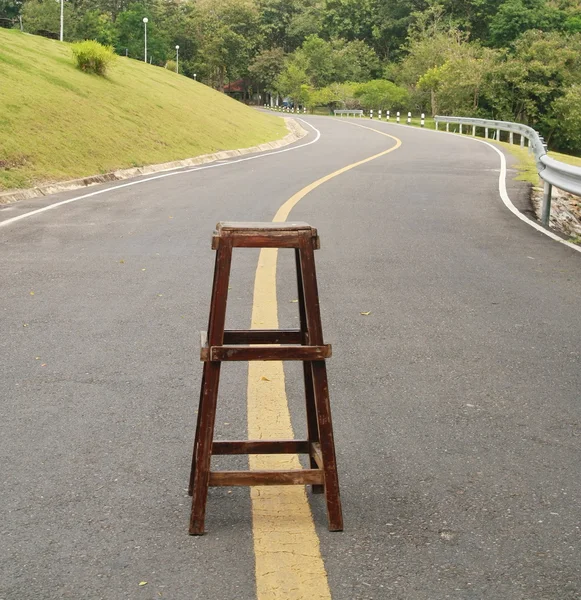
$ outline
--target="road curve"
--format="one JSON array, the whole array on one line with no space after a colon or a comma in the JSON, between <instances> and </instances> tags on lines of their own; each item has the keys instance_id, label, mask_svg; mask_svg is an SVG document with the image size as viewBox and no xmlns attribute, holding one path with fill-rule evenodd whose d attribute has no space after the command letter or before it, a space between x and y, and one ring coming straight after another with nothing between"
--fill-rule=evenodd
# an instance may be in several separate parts
<instances>
[{"instance_id":1,"label":"road curve","mask_svg":"<svg viewBox=\"0 0 581 600\"><path fill-rule=\"evenodd\" d=\"M470 139L381 123L306 117L322 133L319 141L298 150L151 181L58 207L0 228L1 341L4 376L1 381L2 543L0 550L0 598L8 600L79 598L256 598L250 497L247 489L211 489L205 538L187 537L189 502L186 485L201 367L197 361L197 330L205 328L213 263L209 237L217 220L269 220L289 197L327 174L391 148L394 142L358 124L399 137L402 147L326 181L300 200L289 216L318 226L322 243L317 259L325 336L335 352L328 366L346 526L345 533L328 534L321 498L310 501L333 599L577 599L581 594L579 443L581 424L579 351L581 262L578 253L530 228L508 211L498 196L499 157L493 150ZM217 437L246 437L246 366L227 366L222 382ZM239 251L234 260L229 321L234 328L249 325L257 251ZM281 251L277 270L280 326L297 323L291 258ZM295 433L304 429L297 365L286 365L286 392ZM79 194L73 192L0 209L0 221ZM510 195L523 195L523 187L511 183Z\"/></svg>"}]
</instances>

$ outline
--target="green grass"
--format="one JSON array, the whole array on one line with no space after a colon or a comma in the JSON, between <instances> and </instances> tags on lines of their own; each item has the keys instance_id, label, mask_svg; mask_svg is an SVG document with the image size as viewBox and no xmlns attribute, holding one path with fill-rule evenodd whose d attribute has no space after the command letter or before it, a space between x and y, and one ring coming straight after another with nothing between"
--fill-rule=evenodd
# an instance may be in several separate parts
<instances>
[{"instance_id":1,"label":"green grass","mask_svg":"<svg viewBox=\"0 0 581 600\"><path fill-rule=\"evenodd\" d=\"M202 154L251 146L281 138L287 133L283 120L277 116L260 113L202 84L164 69L122 57L116 61L106 78L82 72L75 67L70 45L17 31L0 29L0 191L95 174L138 165L153 164L192 157Z\"/></svg>"},{"instance_id":2,"label":"green grass","mask_svg":"<svg viewBox=\"0 0 581 600\"><path fill-rule=\"evenodd\" d=\"M551 151L548 153L551 158L553 158L556 160L570 164L576 166L581 166L581 157L573 156L560 153Z\"/></svg>"}]
</instances>

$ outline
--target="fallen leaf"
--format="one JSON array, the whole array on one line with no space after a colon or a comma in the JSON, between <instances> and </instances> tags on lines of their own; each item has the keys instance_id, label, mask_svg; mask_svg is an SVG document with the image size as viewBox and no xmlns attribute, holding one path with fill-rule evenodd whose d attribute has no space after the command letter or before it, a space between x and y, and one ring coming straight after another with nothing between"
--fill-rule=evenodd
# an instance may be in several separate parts
<instances>
[{"instance_id":1,"label":"fallen leaf","mask_svg":"<svg viewBox=\"0 0 581 600\"><path fill-rule=\"evenodd\" d=\"M266 378L268 377L262 376L261 379L261 381L270 381L270 379Z\"/></svg>"},{"instance_id":2,"label":"fallen leaf","mask_svg":"<svg viewBox=\"0 0 581 600\"><path fill-rule=\"evenodd\" d=\"M35 295L35 292L34 291L30 291L30 295L33 296Z\"/></svg>"},{"instance_id":3,"label":"fallen leaf","mask_svg":"<svg viewBox=\"0 0 581 600\"><path fill-rule=\"evenodd\" d=\"M225 422L224 425L230 425L230 423L229 422Z\"/></svg>"},{"instance_id":4,"label":"fallen leaf","mask_svg":"<svg viewBox=\"0 0 581 600\"><path fill-rule=\"evenodd\" d=\"M366 316L370 315L371 313L371 311L366 311L368 312L360 312L361 315Z\"/></svg>"},{"instance_id":5,"label":"fallen leaf","mask_svg":"<svg viewBox=\"0 0 581 600\"><path fill-rule=\"evenodd\" d=\"M23 327L28 327L28 324L27 323L23 323Z\"/></svg>"},{"instance_id":6,"label":"fallen leaf","mask_svg":"<svg viewBox=\"0 0 581 600\"><path fill-rule=\"evenodd\" d=\"M39 357L35 357L36 360L39 360L41 358Z\"/></svg>"},{"instance_id":7,"label":"fallen leaf","mask_svg":"<svg viewBox=\"0 0 581 600\"><path fill-rule=\"evenodd\" d=\"M122 258L119 262L120 264L124 264L125 262Z\"/></svg>"},{"instance_id":8,"label":"fallen leaf","mask_svg":"<svg viewBox=\"0 0 581 600\"><path fill-rule=\"evenodd\" d=\"M40 365L42 366L40 367L45 367L46 365L46 363L44 363Z\"/></svg>"},{"instance_id":9,"label":"fallen leaf","mask_svg":"<svg viewBox=\"0 0 581 600\"><path fill-rule=\"evenodd\" d=\"M146 269L144 268L140 269L143 271L146 271Z\"/></svg>"},{"instance_id":10,"label":"fallen leaf","mask_svg":"<svg viewBox=\"0 0 581 600\"><path fill-rule=\"evenodd\" d=\"M158 297L163 297L163 294L158 294Z\"/></svg>"},{"instance_id":11,"label":"fallen leaf","mask_svg":"<svg viewBox=\"0 0 581 600\"><path fill-rule=\"evenodd\" d=\"M144 586L148 584L149 583L145 581L141 581L140 583L139 581L139 586Z\"/></svg>"},{"instance_id":12,"label":"fallen leaf","mask_svg":"<svg viewBox=\"0 0 581 600\"><path fill-rule=\"evenodd\" d=\"M298 303L298 299L294 299L289 302L293 303Z\"/></svg>"},{"instance_id":13,"label":"fallen leaf","mask_svg":"<svg viewBox=\"0 0 581 600\"><path fill-rule=\"evenodd\" d=\"M169 216L169 219L173 219L173 216Z\"/></svg>"}]
</instances>

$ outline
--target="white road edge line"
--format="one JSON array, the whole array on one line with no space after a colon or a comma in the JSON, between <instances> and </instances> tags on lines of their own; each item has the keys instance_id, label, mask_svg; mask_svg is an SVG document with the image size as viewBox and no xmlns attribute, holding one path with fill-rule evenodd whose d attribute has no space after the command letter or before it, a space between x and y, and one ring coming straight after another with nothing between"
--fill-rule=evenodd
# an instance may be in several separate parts
<instances>
[{"instance_id":1,"label":"white road edge line","mask_svg":"<svg viewBox=\"0 0 581 600\"><path fill-rule=\"evenodd\" d=\"M506 159L503 153L493 145L485 141L477 139L477 141L488 146L498 153L501 159L501 172L499 178L499 190L501 198L508 209L520 219L534 228L552 239L569 247L581 253L581 247L564 240L552 232L544 228L524 215L515 207L507 193L506 184Z\"/></svg>"},{"instance_id":2,"label":"white road edge line","mask_svg":"<svg viewBox=\"0 0 581 600\"><path fill-rule=\"evenodd\" d=\"M170 172L166 172L162 174L110 187L52 204L5 220L0 222L0 227L7 226L21 220L59 207L74 202L131 186L143 184L151 181L173 176L186 174L198 171L226 166L291 151L306 147L319 141L321 134L319 130L309 123L300 118L297 119L310 127L316 134L315 139L301 145L256 155L222 163L214 164L183 170L183 167L178 167Z\"/></svg>"},{"instance_id":3,"label":"white road edge line","mask_svg":"<svg viewBox=\"0 0 581 600\"><path fill-rule=\"evenodd\" d=\"M486 141L450 132L440 131L429 129L420 129L420 131L437 134L452 135L480 143L490 147L500 156L501 162L501 166L499 180L499 191L501 199L507 208L516 216L521 220L545 235L556 241L569 247L578 252L581 252L581 246L576 245L563 239L522 214L515 206L508 195L506 187L506 176L507 172L505 156L498 148ZM408 125L393 123L388 124L393 125L409 129ZM412 129L417 130L417 128Z\"/></svg>"}]
</instances>

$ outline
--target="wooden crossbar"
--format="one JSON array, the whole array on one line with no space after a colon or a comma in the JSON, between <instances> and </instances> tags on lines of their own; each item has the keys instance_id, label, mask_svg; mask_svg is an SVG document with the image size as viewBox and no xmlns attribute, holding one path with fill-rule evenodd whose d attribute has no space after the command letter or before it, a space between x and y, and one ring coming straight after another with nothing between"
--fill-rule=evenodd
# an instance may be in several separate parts
<instances>
[{"instance_id":1,"label":"wooden crossbar","mask_svg":"<svg viewBox=\"0 0 581 600\"><path fill-rule=\"evenodd\" d=\"M210 471L209 485L213 487L226 486L244 486L267 485L294 485L301 484L305 485L324 484L324 472L319 469L304 469L300 470L272 471Z\"/></svg>"},{"instance_id":2,"label":"wooden crossbar","mask_svg":"<svg viewBox=\"0 0 581 600\"><path fill-rule=\"evenodd\" d=\"M255 360L266 361L305 361L323 360L331 356L332 350L330 345L312 346L275 346L263 345L256 347L251 346L227 345L220 346L202 347L200 356L202 361L251 361Z\"/></svg>"},{"instance_id":3,"label":"wooden crossbar","mask_svg":"<svg viewBox=\"0 0 581 600\"><path fill-rule=\"evenodd\" d=\"M308 440L229 440L227 441L214 441L212 448L212 455L228 455L251 454L310 454L310 445Z\"/></svg>"}]
</instances>

